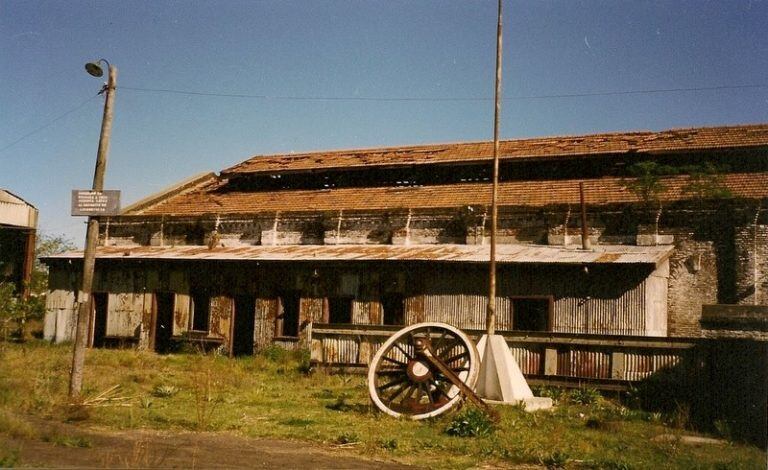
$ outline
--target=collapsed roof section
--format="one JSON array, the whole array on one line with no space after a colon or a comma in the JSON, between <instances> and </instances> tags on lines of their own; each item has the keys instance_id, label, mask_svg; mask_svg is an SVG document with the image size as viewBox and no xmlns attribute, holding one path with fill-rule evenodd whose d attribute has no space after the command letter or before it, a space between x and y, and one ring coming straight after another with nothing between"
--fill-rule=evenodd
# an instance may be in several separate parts
<instances>
[{"instance_id":1,"label":"collapsed roof section","mask_svg":"<svg viewBox=\"0 0 768 470\"><path fill-rule=\"evenodd\" d=\"M266 156L258 156L223 171L219 177L209 174L187 180L161 193L127 207L121 214L128 216L196 216L208 214L252 214L277 212L346 211L369 211L415 209L447 209L490 205L489 163L492 157L492 142L478 142ZM499 190L500 205L511 207L539 207L579 203L579 182L584 182L587 204L599 206L642 202L638 191L630 189L632 178L626 170L627 163L651 159L679 165L709 162L713 154L741 172L717 175L717 182L732 198L765 199L768 192L768 124L736 126L528 139L503 141L501 150L504 163ZM690 175L670 174L660 176L659 201L672 202L695 199L690 188L698 184Z\"/></svg>"},{"instance_id":2,"label":"collapsed roof section","mask_svg":"<svg viewBox=\"0 0 768 470\"><path fill-rule=\"evenodd\" d=\"M500 143L500 160L542 159L560 157L585 157L608 154L654 154L768 146L768 124L737 126L677 129L654 132L607 133L577 136L560 136L525 139L505 140ZM480 142L458 143L350 150L255 156L220 173L226 177L237 175L261 173L280 174L292 172L340 169L467 163L493 160L493 142Z\"/></svg>"}]
</instances>

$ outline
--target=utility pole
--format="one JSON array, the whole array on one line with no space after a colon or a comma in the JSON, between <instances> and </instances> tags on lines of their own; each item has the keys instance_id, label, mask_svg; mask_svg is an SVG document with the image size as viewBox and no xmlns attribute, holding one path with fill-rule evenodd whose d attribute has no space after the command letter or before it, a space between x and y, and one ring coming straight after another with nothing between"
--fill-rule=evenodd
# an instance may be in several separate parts
<instances>
[{"instance_id":1,"label":"utility pole","mask_svg":"<svg viewBox=\"0 0 768 470\"><path fill-rule=\"evenodd\" d=\"M95 262L95 257L99 231L99 219L95 216L89 216L88 221L83 262L82 284L79 294L78 311L69 388L69 396L71 400L80 396L82 388L85 355L89 334L89 326L92 309L92 290ZM105 100L102 123L92 188L93 192L102 192L104 187L104 178L110 141L117 76L117 68L110 64L103 58L96 62L86 64L85 68L89 74L98 77L103 76L103 71L98 63L103 62L108 65L108 81L100 93L105 93Z\"/></svg>"},{"instance_id":2,"label":"utility pole","mask_svg":"<svg viewBox=\"0 0 768 470\"><path fill-rule=\"evenodd\" d=\"M494 124L493 176L491 216L489 290L486 319L487 334L491 336L495 334L496 318L496 239L498 212L497 204L498 194L499 166L499 149L500 145L499 128L501 101L502 55L502 0L498 0L498 10L496 56L495 97Z\"/></svg>"}]
</instances>

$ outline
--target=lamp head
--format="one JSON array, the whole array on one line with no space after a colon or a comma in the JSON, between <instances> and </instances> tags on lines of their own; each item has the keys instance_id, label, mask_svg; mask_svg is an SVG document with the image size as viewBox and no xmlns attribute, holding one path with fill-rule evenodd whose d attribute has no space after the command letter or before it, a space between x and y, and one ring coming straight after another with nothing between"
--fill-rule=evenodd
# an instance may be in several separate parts
<instances>
[{"instance_id":1,"label":"lamp head","mask_svg":"<svg viewBox=\"0 0 768 470\"><path fill-rule=\"evenodd\" d=\"M104 72L102 67L98 64L102 61L100 59L99 61L89 62L85 64L85 68L87 72L91 75L95 77L102 77Z\"/></svg>"}]
</instances>

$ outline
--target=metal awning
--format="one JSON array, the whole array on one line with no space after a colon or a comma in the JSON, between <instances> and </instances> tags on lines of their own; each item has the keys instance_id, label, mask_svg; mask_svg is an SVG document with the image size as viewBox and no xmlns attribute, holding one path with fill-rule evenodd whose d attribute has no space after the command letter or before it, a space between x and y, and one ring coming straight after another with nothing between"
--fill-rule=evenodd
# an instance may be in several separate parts
<instances>
[{"instance_id":1,"label":"metal awning","mask_svg":"<svg viewBox=\"0 0 768 470\"><path fill-rule=\"evenodd\" d=\"M97 259L150 260L200 260L233 261L422 261L472 263L483 263L489 261L489 245L463 245L441 244L436 245L314 245L254 246L219 248L209 249L203 246L178 246L170 247L126 246L98 247ZM497 262L504 264L648 264L657 265L668 258L673 250L673 246L635 246L623 245L597 246L590 250L544 245L498 245L497 250ZM67 259L78 259L83 257L82 251L73 251L44 258L48 260Z\"/></svg>"}]
</instances>

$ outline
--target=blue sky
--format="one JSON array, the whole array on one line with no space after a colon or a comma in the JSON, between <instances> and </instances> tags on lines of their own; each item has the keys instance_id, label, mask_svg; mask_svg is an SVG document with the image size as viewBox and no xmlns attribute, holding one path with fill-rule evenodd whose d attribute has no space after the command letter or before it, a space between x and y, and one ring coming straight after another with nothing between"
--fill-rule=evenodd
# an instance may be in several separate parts
<instances>
[{"instance_id":1,"label":"blue sky","mask_svg":"<svg viewBox=\"0 0 768 470\"><path fill-rule=\"evenodd\" d=\"M119 68L118 90L106 188L122 190L124 205L201 171L217 171L256 154L489 139L492 135L496 0L454 1L124 1L7 1L0 5L0 184L39 207L42 232L67 236L82 245L85 219L69 216L69 190L91 186L103 101L94 97L102 83L84 72L84 62L103 56ZM745 123L768 122L768 87L594 96L541 98L532 97L645 90L768 85L768 1L751 0L709 1L504 1L504 71L501 133L503 138ZM271 99L191 95L136 90L130 88L267 96ZM17 140L85 102L83 106L15 144ZM415 98L403 101L363 100L359 98Z\"/></svg>"}]
</instances>

